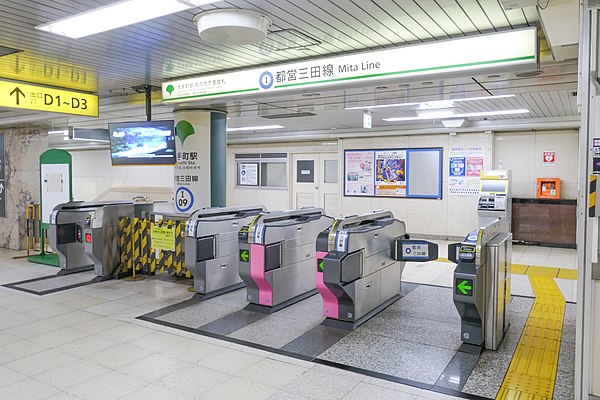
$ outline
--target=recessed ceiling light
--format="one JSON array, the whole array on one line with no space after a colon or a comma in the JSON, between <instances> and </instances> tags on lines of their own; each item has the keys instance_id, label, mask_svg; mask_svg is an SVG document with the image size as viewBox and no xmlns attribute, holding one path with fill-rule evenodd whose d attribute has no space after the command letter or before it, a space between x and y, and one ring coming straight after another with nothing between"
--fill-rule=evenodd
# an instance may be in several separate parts
<instances>
[{"instance_id":1,"label":"recessed ceiling light","mask_svg":"<svg viewBox=\"0 0 600 400\"><path fill-rule=\"evenodd\" d=\"M531 71L519 73L515 74L516 77L523 78L530 78L539 76L543 74L544 73L540 70L535 70L537 71Z\"/></svg>"},{"instance_id":2,"label":"recessed ceiling light","mask_svg":"<svg viewBox=\"0 0 600 400\"><path fill-rule=\"evenodd\" d=\"M495 74L491 75L488 75L487 78L492 78L490 79L499 78L502 76Z\"/></svg>"},{"instance_id":3,"label":"recessed ceiling light","mask_svg":"<svg viewBox=\"0 0 600 400\"><path fill-rule=\"evenodd\" d=\"M490 116L503 115L520 114L529 113L530 111L526 109L516 109L512 110L502 110L498 111L478 112L471 113L453 114L452 117L455 118L464 118L471 117ZM439 119L448 118L448 115L444 116L439 116L434 114L426 114L422 116L410 117L388 118L382 120L389 122L409 121L422 120ZM438 114L442 115L442 113Z\"/></svg>"},{"instance_id":4,"label":"recessed ceiling light","mask_svg":"<svg viewBox=\"0 0 600 400\"><path fill-rule=\"evenodd\" d=\"M377 85L376 90L384 90L388 89L388 86L378 86Z\"/></svg>"},{"instance_id":5,"label":"recessed ceiling light","mask_svg":"<svg viewBox=\"0 0 600 400\"><path fill-rule=\"evenodd\" d=\"M320 93L306 93L301 95L304 97L316 97L320 96Z\"/></svg>"},{"instance_id":6,"label":"recessed ceiling light","mask_svg":"<svg viewBox=\"0 0 600 400\"><path fill-rule=\"evenodd\" d=\"M245 127L233 128L229 128L228 127L227 132L248 131L264 130L275 129L279 129L284 128L284 126L278 125L267 125L265 126L253 126Z\"/></svg>"},{"instance_id":7,"label":"recessed ceiling light","mask_svg":"<svg viewBox=\"0 0 600 400\"><path fill-rule=\"evenodd\" d=\"M398 87L403 88L409 87L411 85L409 84L398 84Z\"/></svg>"},{"instance_id":8,"label":"recessed ceiling light","mask_svg":"<svg viewBox=\"0 0 600 400\"><path fill-rule=\"evenodd\" d=\"M428 85L432 85L435 83L431 81L427 81L423 82L420 84L428 86Z\"/></svg>"},{"instance_id":9,"label":"recessed ceiling light","mask_svg":"<svg viewBox=\"0 0 600 400\"><path fill-rule=\"evenodd\" d=\"M162 0L158 1L138 0L124 0L48 23L36 26L37 29L76 39L126 26L179 12L190 8L211 3L215 0Z\"/></svg>"}]
</instances>

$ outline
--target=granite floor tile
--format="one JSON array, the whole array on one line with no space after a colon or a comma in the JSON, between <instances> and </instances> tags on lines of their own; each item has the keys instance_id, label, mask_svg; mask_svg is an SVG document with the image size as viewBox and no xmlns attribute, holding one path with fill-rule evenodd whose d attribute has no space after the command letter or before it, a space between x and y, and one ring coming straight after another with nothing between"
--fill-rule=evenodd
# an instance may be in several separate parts
<instances>
[{"instance_id":1,"label":"granite floor tile","mask_svg":"<svg viewBox=\"0 0 600 400\"><path fill-rule=\"evenodd\" d=\"M262 400L266 399L277 392L277 388L270 386L253 382L238 377L234 377L229 380L203 394L202 398L208 400L236 400L240 399L249 400Z\"/></svg>"},{"instance_id":2,"label":"granite floor tile","mask_svg":"<svg viewBox=\"0 0 600 400\"><path fill-rule=\"evenodd\" d=\"M347 330L326 326L318 325L313 328L299 337L291 341L281 348L283 350L310 357L315 357L322 353L332 346L337 343L343 338L351 332Z\"/></svg>"},{"instance_id":3,"label":"granite floor tile","mask_svg":"<svg viewBox=\"0 0 600 400\"><path fill-rule=\"evenodd\" d=\"M559 353L558 370L567 373L573 373L575 369L575 357L576 353L575 348L575 343L571 342L561 341L560 351Z\"/></svg>"},{"instance_id":4,"label":"granite floor tile","mask_svg":"<svg viewBox=\"0 0 600 400\"><path fill-rule=\"evenodd\" d=\"M239 310L222 318L218 319L200 327L200 330L226 336L266 317L266 314L244 310Z\"/></svg>"},{"instance_id":5,"label":"granite floor tile","mask_svg":"<svg viewBox=\"0 0 600 400\"><path fill-rule=\"evenodd\" d=\"M346 337L319 356L319 358L342 364L373 371L431 385L435 384L454 355L454 351L446 349L374 335L370 333L355 331Z\"/></svg>"},{"instance_id":6,"label":"granite floor tile","mask_svg":"<svg viewBox=\"0 0 600 400\"><path fill-rule=\"evenodd\" d=\"M511 361L512 356L508 357L500 357L496 352L486 351L480 357L473 371L467 380L462 390L463 392L489 398L495 398L500 388Z\"/></svg>"},{"instance_id":7,"label":"granite floor tile","mask_svg":"<svg viewBox=\"0 0 600 400\"><path fill-rule=\"evenodd\" d=\"M436 383L436 386L442 387L458 391L462 390L463 387L474 368L476 363L479 359L479 355L471 354L463 352L457 352L452 359Z\"/></svg>"},{"instance_id":8,"label":"granite floor tile","mask_svg":"<svg viewBox=\"0 0 600 400\"><path fill-rule=\"evenodd\" d=\"M292 319L271 315L235 332L229 336L237 339L244 340L275 348L279 348L299 337L314 327L316 324Z\"/></svg>"},{"instance_id":9,"label":"granite floor tile","mask_svg":"<svg viewBox=\"0 0 600 400\"><path fill-rule=\"evenodd\" d=\"M247 290L245 287L222 295L217 296L205 301L205 302L209 303L216 304L228 307L238 310L243 309L248 303L246 296Z\"/></svg>"},{"instance_id":10,"label":"granite floor tile","mask_svg":"<svg viewBox=\"0 0 600 400\"><path fill-rule=\"evenodd\" d=\"M557 373L554 390L553 400L570 400L574 399L575 384L574 379L574 375L573 371L569 372L562 371L558 371Z\"/></svg>"},{"instance_id":11,"label":"granite floor tile","mask_svg":"<svg viewBox=\"0 0 600 400\"><path fill-rule=\"evenodd\" d=\"M262 357L249 353L227 348L228 349L222 349L219 353L207 357L197 362L197 364L203 367L223 372L227 372L231 374L236 374L256 364L261 361Z\"/></svg>"},{"instance_id":12,"label":"granite floor tile","mask_svg":"<svg viewBox=\"0 0 600 400\"><path fill-rule=\"evenodd\" d=\"M402 340L444 348L456 351L461 345L460 328L460 324L401 315L398 315L394 318L389 318L384 312L364 324L361 328L364 332L387 337L396 340ZM422 315L430 315L425 306L432 302L422 302Z\"/></svg>"},{"instance_id":13,"label":"granite floor tile","mask_svg":"<svg viewBox=\"0 0 600 400\"><path fill-rule=\"evenodd\" d=\"M277 316L285 317L296 320L319 324L326 318L323 315L323 306L322 297L318 294L297 303L283 309L277 312Z\"/></svg>"},{"instance_id":14,"label":"granite floor tile","mask_svg":"<svg viewBox=\"0 0 600 400\"><path fill-rule=\"evenodd\" d=\"M57 276L50 278L16 285L16 287L29 290L36 292L44 292L64 288L68 286L89 283L96 276L93 270L84 272L61 276Z\"/></svg>"},{"instance_id":15,"label":"granite floor tile","mask_svg":"<svg viewBox=\"0 0 600 400\"><path fill-rule=\"evenodd\" d=\"M563 323L563 328L561 341L565 342L574 343L575 343L576 337L576 322L572 320L569 320L565 319Z\"/></svg>"},{"instance_id":16,"label":"granite floor tile","mask_svg":"<svg viewBox=\"0 0 600 400\"><path fill-rule=\"evenodd\" d=\"M353 388L347 395L343 397L343 400L362 400L366 399L389 400L417 400L417 396L401 392L387 388L366 383L361 382Z\"/></svg>"},{"instance_id":17,"label":"granite floor tile","mask_svg":"<svg viewBox=\"0 0 600 400\"><path fill-rule=\"evenodd\" d=\"M174 374L170 374L162 378L159 383L172 391L181 393L191 397L201 397L202 394L222 384L232 376L223 372L197 365L193 365Z\"/></svg>"},{"instance_id":18,"label":"granite floor tile","mask_svg":"<svg viewBox=\"0 0 600 400\"><path fill-rule=\"evenodd\" d=\"M200 303L193 303L183 308L161 316L157 318L158 320L173 323L179 325L193 328L197 328L224 317L236 311L232 308L212 303L202 302Z\"/></svg>"}]
</instances>

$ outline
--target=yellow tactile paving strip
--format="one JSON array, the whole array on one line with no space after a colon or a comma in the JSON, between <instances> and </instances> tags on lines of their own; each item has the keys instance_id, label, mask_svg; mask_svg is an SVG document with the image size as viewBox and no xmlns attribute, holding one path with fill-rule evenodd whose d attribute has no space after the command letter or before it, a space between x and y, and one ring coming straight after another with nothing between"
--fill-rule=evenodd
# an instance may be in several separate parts
<instances>
[{"instance_id":1,"label":"yellow tactile paving strip","mask_svg":"<svg viewBox=\"0 0 600 400\"><path fill-rule=\"evenodd\" d=\"M522 335L496 400L551 400L553 395L559 356L560 344L566 302L552 276L528 275L535 295L535 300Z\"/></svg>"}]
</instances>

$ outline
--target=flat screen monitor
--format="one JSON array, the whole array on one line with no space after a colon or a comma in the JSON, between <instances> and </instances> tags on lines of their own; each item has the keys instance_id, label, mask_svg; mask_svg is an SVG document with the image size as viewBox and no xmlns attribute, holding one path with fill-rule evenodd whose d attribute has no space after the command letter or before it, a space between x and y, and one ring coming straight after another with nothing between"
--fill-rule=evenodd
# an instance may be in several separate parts
<instances>
[{"instance_id":1,"label":"flat screen monitor","mask_svg":"<svg viewBox=\"0 0 600 400\"><path fill-rule=\"evenodd\" d=\"M174 124L172 120L164 121L109 123L109 127L111 154L112 165L173 165L176 161L175 153Z\"/></svg>"}]
</instances>

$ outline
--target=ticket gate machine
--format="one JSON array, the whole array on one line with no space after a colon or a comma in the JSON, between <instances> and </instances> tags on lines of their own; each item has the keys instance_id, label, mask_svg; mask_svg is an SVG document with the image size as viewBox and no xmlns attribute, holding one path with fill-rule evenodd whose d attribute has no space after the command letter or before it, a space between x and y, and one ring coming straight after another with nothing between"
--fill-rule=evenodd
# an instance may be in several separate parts
<instances>
[{"instance_id":1,"label":"ticket gate machine","mask_svg":"<svg viewBox=\"0 0 600 400\"><path fill-rule=\"evenodd\" d=\"M205 299L243 287L243 283L239 275L238 262L238 234L240 227L249 224L256 215L267 211L263 206L239 206L235 207L223 207L207 208L193 212L188 222L185 243L185 261L186 267L192 274L194 278L195 299Z\"/></svg>"},{"instance_id":2,"label":"ticket gate machine","mask_svg":"<svg viewBox=\"0 0 600 400\"><path fill-rule=\"evenodd\" d=\"M166 206L167 202L153 203L135 203L131 201L114 201L110 202L70 202L57 205L51 213L48 234L48 239L50 246L59 256L60 274L71 273L93 268L98 278L103 279L110 278L120 264L118 242L119 218L139 216L142 212Z\"/></svg>"},{"instance_id":3,"label":"ticket gate machine","mask_svg":"<svg viewBox=\"0 0 600 400\"><path fill-rule=\"evenodd\" d=\"M326 216L321 208L312 208L262 214L254 218L250 225L242 227L239 233L239 274L247 288L247 300L250 304L245 309L269 313L276 311L312 295L316 293L316 277L314 265L315 253L315 242L319 233L331 225L333 218Z\"/></svg>"},{"instance_id":4,"label":"ticket gate machine","mask_svg":"<svg viewBox=\"0 0 600 400\"><path fill-rule=\"evenodd\" d=\"M377 211L369 214L348 217L335 221L331 228L319 234L317 241L316 268L317 272L317 287L323 298L323 313L326 319L322 324L347 329L354 329L400 298L401 277L406 261L431 261L438 258L438 245L422 240L409 240L404 222L397 220L390 211Z\"/></svg>"},{"instance_id":5,"label":"ticket gate machine","mask_svg":"<svg viewBox=\"0 0 600 400\"><path fill-rule=\"evenodd\" d=\"M483 347L492 350L497 350L510 324L509 305L511 298L512 235L508 230L507 219L497 219L491 223L470 233L462 243L448 245L448 258L457 264L454 274L453 285L453 295L454 303L461 318L461 338L463 342L461 351L479 353Z\"/></svg>"}]
</instances>

